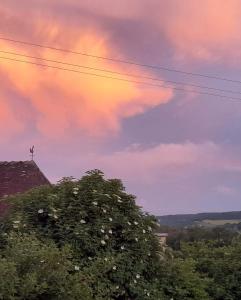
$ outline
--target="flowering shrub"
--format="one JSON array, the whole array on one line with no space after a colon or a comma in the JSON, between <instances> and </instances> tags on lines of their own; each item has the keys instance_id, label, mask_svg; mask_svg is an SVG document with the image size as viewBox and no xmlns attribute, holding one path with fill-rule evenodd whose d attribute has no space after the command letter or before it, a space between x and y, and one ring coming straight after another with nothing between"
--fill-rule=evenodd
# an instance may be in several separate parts
<instances>
[{"instance_id":1,"label":"flowering shrub","mask_svg":"<svg viewBox=\"0 0 241 300\"><path fill-rule=\"evenodd\" d=\"M107 181L99 170L89 172L80 180L65 178L56 185L35 189L25 194L10 198L11 212L2 220L1 241L3 246L2 253L2 264L10 263L9 271L15 272L16 282L8 282L12 289L12 296L8 299L39 299L40 295L45 295L43 299L55 299L53 295L64 295L68 286L74 291L74 287L79 286L77 290L83 290L83 297L97 299L162 299L162 292L159 287L158 272L161 265L159 244L153 232L156 225L155 219L144 213L135 203L135 197L126 193L120 180L113 179ZM63 299L82 299L80 293L73 294Z\"/></svg>"}]
</instances>

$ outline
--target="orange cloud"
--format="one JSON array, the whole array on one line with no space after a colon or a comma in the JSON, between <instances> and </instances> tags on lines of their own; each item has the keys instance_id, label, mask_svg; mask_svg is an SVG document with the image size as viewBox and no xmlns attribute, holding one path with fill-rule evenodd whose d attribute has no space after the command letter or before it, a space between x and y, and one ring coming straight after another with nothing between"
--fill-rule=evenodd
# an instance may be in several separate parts
<instances>
[{"instance_id":1,"label":"orange cloud","mask_svg":"<svg viewBox=\"0 0 241 300\"><path fill-rule=\"evenodd\" d=\"M170 100L172 93L171 89L152 88L134 83L87 75L70 72L1 59L0 68L8 77L9 83L21 97L25 98L36 111L35 125L40 133L45 136L60 138L76 129L91 135L100 135L118 132L122 119L142 113L147 109L166 102ZM57 21L49 23L44 19L31 20L33 34L40 31L40 28L44 28L45 43L55 41L64 36L68 45L68 37L71 42L71 50L76 51L90 52L95 55L104 56L112 56L114 48L108 44L107 37L94 29L86 28L77 29L70 26L67 30L65 24ZM33 55L44 58L78 64L100 69L106 69L117 72L125 71L122 66L102 60L58 52L46 49L38 49L0 41L0 49L12 52L18 52L28 55ZM132 78L123 75L113 75L98 71L93 71L65 66L49 62L47 64L101 75L112 76L127 80ZM1 110L5 109L14 119L14 112L8 104L8 98L1 100ZM46 64L46 62L24 58L8 54L2 54L0 56ZM135 74L146 75L140 69L134 68ZM23 125L18 127L19 131L24 129L24 120L22 120ZM0 127L5 127L4 123L0 122ZM13 121L12 126L17 126Z\"/></svg>"}]
</instances>

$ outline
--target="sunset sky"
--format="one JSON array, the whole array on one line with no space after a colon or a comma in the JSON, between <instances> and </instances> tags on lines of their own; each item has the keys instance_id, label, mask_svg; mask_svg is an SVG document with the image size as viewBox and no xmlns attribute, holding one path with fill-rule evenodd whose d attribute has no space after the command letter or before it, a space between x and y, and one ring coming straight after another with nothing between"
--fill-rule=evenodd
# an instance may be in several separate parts
<instances>
[{"instance_id":1,"label":"sunset sky","mask_svg":"<svg viewBox=\"0 0 241 300\"><path fill-rule=\"evenodd\" d=\"M80 177L89 169L102 169L108 177L121 178L130 193L137 195L137 203L147 211L158 214L187 213L209 211L241 210L241 31L241 0L233 0L68 0L1 0L0 7L0 160L29 160L29 146L36 145L36 162L51 181L55 182L64 176ZM196 91L230 96L237 99L224 98L187 91L178 91L174 85L150 80L146 77L229 90L234 93L225 93L221 91L191 88ZM225 78L240 82L214 79L130 64L123 64L120 60ZM64 52L7 41L1 38L12 39L114 59L108 60ZM10 52L94 68L108 70L114 73L86 69L19 56ZM61 67L100 75L94 76L14 61L8 58ZM148 82L157 86L136 83L136 81ZM101 76L118 77L120 81ZM182 84L177 87L190 89ZM136 77L127 76L133 73Z\"/></svg>"}]
</instances>

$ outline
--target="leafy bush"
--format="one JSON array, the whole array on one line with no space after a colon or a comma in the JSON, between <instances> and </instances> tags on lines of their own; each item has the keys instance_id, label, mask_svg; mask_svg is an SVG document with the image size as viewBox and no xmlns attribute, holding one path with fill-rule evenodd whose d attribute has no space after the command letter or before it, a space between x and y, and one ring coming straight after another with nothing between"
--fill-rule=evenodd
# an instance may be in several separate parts
<instances>
[{"instance_id":1,"label":"leafy bush","mask_svg":"<svg viewBox=\"0 0 241 300\"><path fill-rule=\"evenodd\" d=\"M1 299L7 299L7 292L10 288L9 299L57 299L61 297L65 299L125 299L164 299L159 281L159 272L162 267L159 244L153 232L156 226L156 220L143 212L136 206L134 196L130 195L125 192L121 181L115 179L105 180L101 172L96 170L90 172L80 180L65 178L56 185L49 187L42 187L9 199L11 211L1 222L2 267L0 276L4 276L6 264L10 264L8 276L13 276L16 280L2 287L4 295Z\"/></svg>"}]
</instances>

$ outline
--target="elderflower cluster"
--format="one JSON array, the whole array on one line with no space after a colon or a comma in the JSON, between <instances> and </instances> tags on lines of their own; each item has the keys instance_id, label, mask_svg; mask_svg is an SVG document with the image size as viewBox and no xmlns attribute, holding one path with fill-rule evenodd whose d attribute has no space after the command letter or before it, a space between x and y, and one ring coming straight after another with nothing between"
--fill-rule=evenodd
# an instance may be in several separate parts
<instances>
[{"instance_id":1,"label":"elderflower cluster","mask_svg":"<svg viewBox=\"0 0 241 300\"><path fill-rule=\"evenodd\" d=\"M79 189L78 187L74 187L73 189L73 193L74 195L78 195Z\"/></svg>"}]
</instances>

